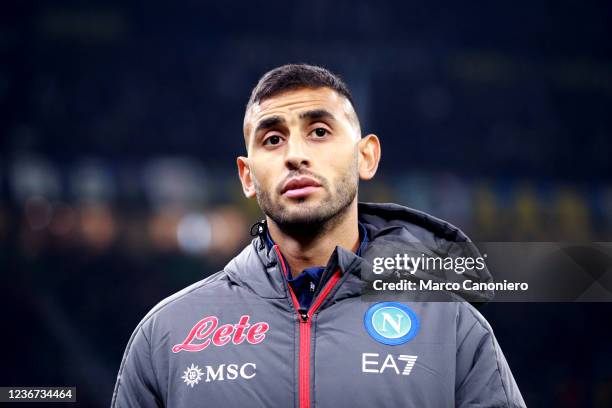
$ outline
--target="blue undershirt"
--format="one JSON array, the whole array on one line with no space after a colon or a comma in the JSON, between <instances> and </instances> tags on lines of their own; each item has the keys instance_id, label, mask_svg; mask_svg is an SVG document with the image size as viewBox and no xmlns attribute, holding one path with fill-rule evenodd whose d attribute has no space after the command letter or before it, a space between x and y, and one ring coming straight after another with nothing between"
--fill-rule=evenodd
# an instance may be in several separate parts
<instances>
[{"instance_id":1,"label":"blue undershirt","mask_svg":"<svg viewBox=\"0 0 612 408\"><path fill-rule=\"evenodd\" d=\"M298 300L301 308L305 309L309 309L312 302L314 293L320 282L325 268L324 266L318 266L306 268L297 277L293 277L288 262L285 262L288 274L287 280ZM360 244L356 252L356 256L361 256L362 250L368 242L367 229L359 222L359 228ZM266 229L265 241L269 251L275 245Z\"/></svg>"}]
</instances>

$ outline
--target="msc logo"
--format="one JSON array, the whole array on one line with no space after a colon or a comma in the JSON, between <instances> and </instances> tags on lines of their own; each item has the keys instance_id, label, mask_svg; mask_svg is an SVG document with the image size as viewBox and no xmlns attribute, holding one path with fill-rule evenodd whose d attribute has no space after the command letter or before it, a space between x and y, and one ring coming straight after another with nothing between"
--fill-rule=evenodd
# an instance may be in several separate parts
<instances>
[{"instance_id":1,"label":"msc logo","mask_svg":"<svg viewBox=\"0 0 612 408\"><path fill-rule=\"evenodd\" d=\"M256 363L245 363L241 365L235 364L222 364L216 367L212 366L205 366L201 370L198 365L191 364L183 374L182 378L186 384L192 388L196 385L205 377L204 382L209 382L229 380L235 380L239 378L248 380L256 376Z\"/></svg>"},{"instance_id":2,"label":"msc logo","mask_svg":"<svg viewBox=\"0 0 612 408\"><path fill-rule=\"evenodd\" d=\"M419 321L416 315L411 309L404 305L396 302L383 302L372 305L367 311L364 317L364 324L366 330L372 338L381 343L388 345L400 345L407 342L416 336L419 328Z\"/></svg>"}]
</instances>

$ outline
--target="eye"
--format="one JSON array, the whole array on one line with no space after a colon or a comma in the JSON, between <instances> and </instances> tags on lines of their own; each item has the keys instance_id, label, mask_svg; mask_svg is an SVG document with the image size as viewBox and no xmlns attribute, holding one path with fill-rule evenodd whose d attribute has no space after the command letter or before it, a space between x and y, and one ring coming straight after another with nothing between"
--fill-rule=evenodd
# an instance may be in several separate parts
<instances>
[{"instance_id":1,"label":"eye","mask_svg":"<svg viewBox=\"0 0 612 408\"><path fill-rule=\"evenodd\" d=\"M266 145L276 145L280 143L281 141L281 137L278 135L273 135L264 140L263 144Z\"/></svg>"},{"instance_id":2,"label":"eye","mask_svg":"<svg viewBox=\"0 0 612 408\"><path fill-rule=\"evenodd\" d=\"M314 130L314 134L318 137L323 137L329 134L328 130L324 128L317 128Z\"/></svg>"}]
</instances>

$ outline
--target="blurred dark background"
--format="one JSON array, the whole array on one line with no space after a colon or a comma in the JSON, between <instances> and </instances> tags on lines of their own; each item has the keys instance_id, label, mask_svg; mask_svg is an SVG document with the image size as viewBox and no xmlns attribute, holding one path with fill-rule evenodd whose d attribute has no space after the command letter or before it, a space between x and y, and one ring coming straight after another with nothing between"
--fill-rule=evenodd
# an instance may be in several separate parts
<instances>
[{"instance_id":1,"label":"blurred dark background","mask_svg":"<svg viewBox=\"0 0 612 408\"><path fill-rule=\"evenodd\" d=\"M445 0L426 3L313 0L309 1L221 2L184 1L175 3L90 1L18 2L0 5L0 268L2 323L1 385L77 385L79 406L108 407L124 347L140 318L161 299L218 270L249 241L249 225L260 217L256 204L243 199L235 171L235 157L243 153L242 118L250 90L264 71L288 62L305 62L323 65L342 75L352 89L364 132L378 133L383 143L383 159L377 179L361 186L361 200L396 202L432 213L457 225L477 241L611 241L612 231L612 7L609 2L487 2L467 4ZM612 407L612 304L509 304L496 303L484 308L529 406Z\"/></svg>"}]
</instances>

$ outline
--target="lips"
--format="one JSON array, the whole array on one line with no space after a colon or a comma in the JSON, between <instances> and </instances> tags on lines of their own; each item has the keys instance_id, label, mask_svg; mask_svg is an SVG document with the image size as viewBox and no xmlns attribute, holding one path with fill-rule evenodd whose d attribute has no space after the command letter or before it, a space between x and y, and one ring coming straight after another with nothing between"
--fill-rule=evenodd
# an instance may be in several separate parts
<instances>
[{"instance_id":1,"label":"lips","mask_svg":"<svg viewBox=\"0 0 612 408\"><path fill-rule=\"evenodd\" d=\"M287 197L292 198L301 198L309 195L313 193L318 188L322 185L314 179L309 177L296 177L298 178L293 178L286 182L281 190L281 194Z\"/></svg>"}]
</instances>

